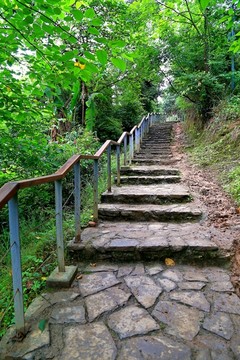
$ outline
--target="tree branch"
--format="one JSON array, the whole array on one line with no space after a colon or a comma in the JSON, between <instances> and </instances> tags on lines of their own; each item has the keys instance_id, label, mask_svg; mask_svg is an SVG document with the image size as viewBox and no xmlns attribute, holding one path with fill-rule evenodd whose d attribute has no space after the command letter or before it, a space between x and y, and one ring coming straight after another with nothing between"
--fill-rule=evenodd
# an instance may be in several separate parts
<instances>
[{"instance_id":1,"label":"tree branch","mask_svg":"<svg viewBox=\"0 0 240 360\"><path fill-rule=\"evenodd\" d=\"M46 61L50 67L52 67L50 62L46 57L44 53L37 47L28 39L27 38L19 29L6 18L4 17L2 13L0 13L0 17L10 25L16 32L20 34L22 38L26 40L35 50L39 52Z\"/></svg>"}]
</instances>

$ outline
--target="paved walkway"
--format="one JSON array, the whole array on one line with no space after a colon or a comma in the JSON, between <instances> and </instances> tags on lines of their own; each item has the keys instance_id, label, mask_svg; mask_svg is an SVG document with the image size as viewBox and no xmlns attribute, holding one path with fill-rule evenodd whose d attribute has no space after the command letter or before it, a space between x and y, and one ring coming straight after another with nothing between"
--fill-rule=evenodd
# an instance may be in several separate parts
<instances>
[{"instance_id":1,"label":"paved walkway","mask_svg":"<svg viewBox=\"0 0 240 360\"><path fill-rule=\"evenodd\" d=\"M81 245L70 241L68 248L79 262L79 271L71 289L54 291L42 295L34 301L27 311L26 316L29 332L23 342L14 342L12 338L13 330L10 331L0 344L0 359L15 359L38 360L51 359L72 360L76 359L91 360L152 360L157 359L172 360L177 359L215 360L240 359L240 300L237 296L231 283L228 268L232 239L231 234L206 225L207 212L204 206L194 194L190 193L188 188L179 183L181 179L177 166L177 159L171 156L170 145L171 125L167 124L153 128L149 137L142 146L143 150L136 156L134 166L123 168L122 172L124 185L120 188L114 187L111 194L105 193L102 198L102 203L99 207L99 213L102 220L96 228L88 228L83 231Z\"/></svg>"}]
</instances>

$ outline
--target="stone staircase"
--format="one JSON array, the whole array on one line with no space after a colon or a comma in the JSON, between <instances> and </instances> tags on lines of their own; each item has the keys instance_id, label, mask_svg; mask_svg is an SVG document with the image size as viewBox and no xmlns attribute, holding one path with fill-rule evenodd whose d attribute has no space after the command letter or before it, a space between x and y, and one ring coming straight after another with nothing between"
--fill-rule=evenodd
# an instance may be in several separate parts
<instances>
[{"instance_id":1,"label":"stone staircase","mask_svg":"<svg viewBox=\"0 0 240 360\"><path fill-rule=\"evenodd\" d=\"M85 229L82 234L82 242L78 244L71 241L67 248L78 256L78 260L107 260L134 261L160 259L172 256L180 261L188 259L192 261L201 261L211 258L225 259L225 255L213 240L214 236L211 228L205 228L200 225L206 216L203 210L204 206L190 192L188 188L181 184L181 175L177 167L177 159L173 157L171 149L172 131L173 123L163 123L152 126L148 135L142 142L140 151L135 155L131 166L122 166L121 171L121 186L113 186L112 191L103 193L99 207L99 223L97 227Z\"/></svg>"}]
</instances>

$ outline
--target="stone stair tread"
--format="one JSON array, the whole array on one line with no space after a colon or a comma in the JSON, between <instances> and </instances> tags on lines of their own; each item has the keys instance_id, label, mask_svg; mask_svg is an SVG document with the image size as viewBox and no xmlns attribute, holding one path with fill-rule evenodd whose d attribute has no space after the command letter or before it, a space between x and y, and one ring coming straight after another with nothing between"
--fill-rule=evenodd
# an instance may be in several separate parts
<instances>
[{"instance_id":1,"label":"stone stair tread","mask_svg":"<svg viewBox=\"0 0 240 360\"><path fill-rule=\"evenodd\" d=\"M121 178L121 184L128 183L134 183L139 184L144 183L148 184L155 183L165 183L163 182L169 183L181 182L181 177L178 175L154 175L156 176L143 175L137 176L139 175L122 175Z\"/></svg>"},{"instance_id":2,"label":"stone stair tread","mask_svg":"<svg viewBox=\"0 0 240 360\"><path fill-rule=\"evenodd\" d=\"M196 223L172 223L156 222L152 223L146 222L139 223L135 222L115 222L104 221L104 223L99 223L98 227L92 228L86 228L82 233L82 239L80 243L75 243L72 241L68 243L68 250L77 251L79 259L109 259L113 260L117 259L134 261L148 259L162 259L173 256L175 259L188 260L191 255L191 261L196 260L201 260L209 258L224 259L229 256L229 249L224 250L220 250L218 246L213 240L211 228L205 228Z\"/></svg>"},{"instance_id":3,"label":"stone stair tread","mask_svg":"<svg viewBox=\"0 0 240 360\"><path fill-rule=\"evenodd\" d=\"M155 164L164 165L170 165L175 163L180 160L175 158L171 159L162 159L156 160L158 159L137 158L139 159L132 159L132 162L135 163L142 163L147 165L148 164L152 164L157 165Z\"/></svg>"},{"instance_id":4,"label":"stone stair tread","mask_svg":"<svg viewBox=\"0 0 240 360\"><path fill-rule=\"evenodd\" d=\"M135 204L110 204L104 203L99 205L99 219L113 220L120 219L128 221L176 221L189 220L187 221L198 219L202 217L202 212L199 206L193 203L189 204L178 204L164 205L142 204L137 205Z\"/></svg>"},{"instance_id":5,"label":"stone stair tread","mask_svg":"<svg viewBox=\"0 0 240 360\"><path fill-rule=\"evenodd\" d=\"M177 168L158 166L160 165L140 165L136 166L132 165L134 166L125 166L121 167L121 176L124 175L128 175L132 174L141 175L179 175L179 171Z\"/></svg>"},{"instance_id":6,"label":"stone stair tread","mask_svg":"<svg viewBox=\"0 0 240 360\"><path fill-rule=\"evenodd\" d=\"M103 194L104 196L125 195L147 195L158 196L156 195L165 196L175 196L173 197L189 196L190 194L189 189L186 187L182 185L176 184L172 185L168 184L160 184L158 185L131 185L116 187L118 186L113 186L112 188L112 192L104 192Z\"/></svg>"}]
</instances>

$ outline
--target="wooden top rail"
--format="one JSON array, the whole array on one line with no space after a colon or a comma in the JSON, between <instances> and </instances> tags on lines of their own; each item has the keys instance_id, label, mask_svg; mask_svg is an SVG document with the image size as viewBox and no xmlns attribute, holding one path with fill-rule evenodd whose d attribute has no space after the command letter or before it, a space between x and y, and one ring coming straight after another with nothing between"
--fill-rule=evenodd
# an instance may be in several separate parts
<instances>
[{"instance_id":1,"label":"wooden top rail","mask_svg":"<svg viewBox=\"0 0 240 360\"><path fill-rule=\"evenodd\" d=\"M121 145L122 142L127 135L132 135L136 129L140 127L145 119L149 118L149 115L142 119L139 125L135 125L129 133L125 131L117 141L107 140L94 155L74 155L69 159L67 161L64 165L53 174L48 175L34 178L30 179L9 182L3 185L0 189L0 209L16 194L19 189L30 187L47 183L52 182L63 179L76 163L82 159L95 160L99 159L108 147L110 145Z\"/></svg>"}]
</instances>

